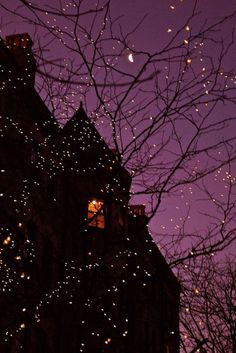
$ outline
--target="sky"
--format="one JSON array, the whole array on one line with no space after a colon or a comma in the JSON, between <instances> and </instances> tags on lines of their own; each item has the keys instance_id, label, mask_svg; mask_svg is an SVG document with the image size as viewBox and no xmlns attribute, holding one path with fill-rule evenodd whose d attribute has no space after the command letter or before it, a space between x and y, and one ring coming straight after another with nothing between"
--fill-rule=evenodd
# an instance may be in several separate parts
<instances>
[{"instance_id":1,"label":"sky","mask_svg":"<svg viewBox=\"0 0 236 353\"><path fill-rule=\"evenodd\" d=\"M147 15L137 35L134 40L135 47L142 48L150 51L155 50L158 45L165 43L168 38L169 33L167 31L169 28L173 30L178 29L188 15L194 1L157 1L153 0L143 1L130 1L114 2L113 9L117 15L123 15L121 20L126 29L130 29L131 25L145 14ZM151 223L150 227L153 231L154 237L157 241L160 235L160 230L164 233L173 233L177 234L179 229L183 223L183 218L188 217L187 228L190 232L206 232L210 222L214 223L214 220L199 214L205 212L214 215L217 213L216 209L212 209L208 202L203 200L204 195L200 193L199 189L190 186L182 188L181 196L175 199L172 197L163 204L161 211ZM211 0L209 1L199 1L199 21L203 22L205 19L209 23L220 20L221 17L231 13L236 7L236 0L225 1L219 0ZM227 180L228 171L223 169L217 171L208 181L212 185L212 189L219 197L224 198L226 189L225 180ZM236 47L235 44L227 58L226 67L230 70L236 70ZM223 28L220 34L224 39L230 37L231 25ZM213 44L207 47L208 52L215 51ZM235 247L231 247L228 251L235 254ZM236 175L236 170L234 165L233 174ZM217 114L223 114L220 109ZM132 22L128 20L132 18ZM226 109L224 106L224 114Z\"/></svg>"},{"instance_id":2,"label":"sky","mask_svg":"<svg viewBox=\"0 0 236 353\"><path fill-rule=\"evenodd\" d=\"M184 22L191 10L194 1L182 0L176 1L146 0L148 1L137 0L121 0L119 1L112 1L111 6L112 15L119 18L118 22L124 32L129 31L144 17L142 22L130 41L130 46L134 51L139 50L148 51L152 53L162 47L168 41L170 37ZM209 227L214 224L214 216L219 216L219 210L216 206L205 199L205 195L197 187L189 185L180 189L178 195L166 198L155 218L151 221L150 226L154 239L159 243L160 235L173 234L177 235L184 226L186 233L203 233L207 234ZM202 25L206 20L209 24L232 12L236 7L236 0L199 0L199 15L194 23L196 27ZM230 173L227 168L223 168L214 172L211 177L207 178L207 182L216 198L223 199L227 199L228 176L236 177L236 172L235 165ZM22 20L12 14L8 14L2 10L1 16L3 25L0 34L4 37L9 34L15 33L28 32L33 35L32 27L22 22ZM129 61L128 56L131 51L127 49L127 53L121 58L121 67L128 71L134 70L142 64L142 56L133 54L133 62ZM231 71L236 69L236 48L234 44L225 61L225 70ZM230 36L233 20L230 20L227 26L218 31L215 35L224 39L228 40ZM228 111L229 108L222 106L215 113L214 119L218 119L223 114L233 114L232 110ZM212 134L210 138L214 141L215 136L221 134L229 137L233 132L231 125L229 130ZM217 49L213 42L205 50L205 55L215 53L217 56ZM136 197L132 202L143 203L148 204L148 200L144 197ZM10 8L14 9L19 2L15 0L11 0ZM88 113L91 113L93 103L91 99L91 105L88 101ZM56 46L54 51L58 57L62 54ZM9 0L0 0L0 3L9 6ZM41 6L45 2L34 0L34 4ZM200 160L195 163L206 163L206 160ZM103 132L102 126L98 124L99 131ZM211 219L203 213L212 214ZM52 5L58 1L54 0L49 3ZM199 62L199 67L204 64ZM64 3L70 4L70 1ZM159 141L153 141L154 144ZM52 47L57 44L53 43ZM88 3L93 3L92 0Z\"/></svg>"},{"instance_id":3,"label":"sky","mask_svg":"<svg viewBox=\"0 0 236 353\"><path fill-rule=\"evenodd\" d=\"M175 192L166 193L156 214L151 221L149 227L152 236L167 260L175 260L183 255L194 254L196 244L202 239L209 244L221 239L221 233L230 235L236 228L236 188L236 164L234 159L231 165L216 169L208 176L204 177L204 183L200 183L180 185ZM193 5L193 0L111 0L111 13L113 18L118 17L116 29L120 27L123 32L131 31L142 18L143 20L129 41L129 46L117 60L118 67L128 73L134 73L141 67L145 55L136 52L145 51L153 53L162 49L176 31L184 24L190 13ZM197 175L203 167L207 168L213 165L215 161L224 161L228 152L236 151L235 133L236 129L236 118L235 103L229 104L220 103L208 121L213 124L219 121L225 121L225 125L220 124L220 129L214 129L201 140L198 146L199 150L209 144L214 145L216 141L232 138L232 142L227 144L227 149L223 146L219 146L208 154L200 154L186 162L185 170L181 169L177 172L173 183L180 180L188 174L188 167L191 175ZM20 0L0 0L0 4L7 6L17 14L5 12L0 6L0 34L3 38L8 34L28 32L34 39L35 35L43 43L49 40L43 28L35 32L35 27L24 22L17 15L19 9L15 10ZM209 25L236 9L236 0L199 0L198 5L199 13L189 30L187 24L183 31L185 40L191 31L201 27L206 20ZM189 73L185 77L190 80L195 72L201 72L197 79L203 79L207 75L208 61L210 55L216 64L219 51L217 43L207 41L207 45L200 43L196 55L191 59ZM178 141L174 140L175 134L171 138L163 152L158 153L155 163L155 168L150 171L151 178L145 180L149 186L159 178L162 182L161 176L165 169L178 154ZM236 63L236 44L234 43L227 54L219 74L226 83L232 96L236 85ZM72 116L74 111L85 98L86 85L78 84L68 96L68 100L72 105L67 108L62 101L63 110L58 109L55 115L60 123L65 122L68 116ZM125 145L142 130L157 115L157 110L162 108L163 103L159 105L155 103L143 111L143 116L138 117L137 132L127 129L127 125L122 125L122 132ZM113 147L109 135L110 129L101 115L96 119L95 110L98 100L88 90L85 104L88 115L94 122L99 131L106 141ZM51 41L49 47L42 53L48 58L61 58L66 68L70 63L70 59L74 59L74 64L79 67L79 60L77 56L64 50L60 44L55 41ZM188 122L174 115L170 120L172 124L176 129L176 135L182 138L182 146L186 146L191 138L193 130ZM173 64L170 73L165 62L158 63L158 84L164 90L165 83L176 78L177 64ZM165 129L154 135L149 144L151 156L162 145L161 138L168 142L169 124ZM219 29L213 34L215 38L229 42L235 22L235 17ZM191 121L200 121L208 108L201 105L191 107L185 116ZM136 195L131 199L131 203L141 203L146 205L146 209L150 211L150 202L151 198L144 195ZM186 264L190 263L191 270L196 263L192 260L184 262L184 267L173 267L175 274L180 268L181 274L187 281L189 277L189 271ZM138 100L149 100L149 91L153 87L148 82L142 85L142 90L139 94ZM229 255L236 255L236 244L231 244L216 260L223 259ZM55 5L59 0L33 0L33 4L41 7L45 4ZM141 179L136 178L132 189L134 193L142 190ZM131 97L127 107L127 114L134 109L136 97ZM70 11L73 1L61 0L65 5L66 11ZM57 20L57 26L67 26L67 22L63 18ZM96 0L84 0L89 7ZM41 82L38 76L35 84L38 88ZM55 23L54 19L50 17L49 26ZM86 82L86 75L81 75L81 81ZM184 93L190 95L194 92L190 89ZM205 267L196 267L196 273ZM103 77L98 72L98 81ZM45 92L41 91L42 98L45 98ZM131 163L128 171L133 172ZM120 43L115 43L116 51ZM109 43L105 49L110 50ZM36 42L33 50L37 50ZM215 255L213 249L210 256ZM196 70L191 72L191 66ZM206 80L206 93L208 84Z\"/></svg>"}]
</instances>

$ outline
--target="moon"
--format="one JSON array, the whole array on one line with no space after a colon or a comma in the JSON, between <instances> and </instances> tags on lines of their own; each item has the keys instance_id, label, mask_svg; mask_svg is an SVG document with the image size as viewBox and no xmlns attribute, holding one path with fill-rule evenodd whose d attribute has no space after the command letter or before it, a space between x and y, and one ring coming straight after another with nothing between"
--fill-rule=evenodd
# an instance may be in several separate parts
<instances>
[{"instance_id":1,"label":"moon","mask_svg":"<svg viewBox=\"0 0 236 353\"><path fill-rule=\"evenodd\" d=\"M128 60L132 63L134 62L134 58L132 53L131 52L128 56Z\"/></svg>"}]
</instances>

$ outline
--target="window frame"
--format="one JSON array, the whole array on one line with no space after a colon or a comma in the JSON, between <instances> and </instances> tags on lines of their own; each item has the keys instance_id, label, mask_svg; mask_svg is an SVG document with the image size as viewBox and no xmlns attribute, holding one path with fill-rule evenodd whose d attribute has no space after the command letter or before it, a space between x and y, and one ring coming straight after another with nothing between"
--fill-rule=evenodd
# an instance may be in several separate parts
<instances>
[{"instance_id":1,"label":"window frame","mask_svg":"<svg viewBox=\"0 0 236 353\"><path fill-rule=\"evenodd\" d=\"M92 227L91 228L103 230L106 226L105 213L105 203L104 199L97 197L91 197L88 199L87 206L87 214L88 226ZM95 208L96 203L102 204L101 205L98 209L97 207L97 211L90 209L90 205L93 204Z\"/></svg>"}]
</instances>

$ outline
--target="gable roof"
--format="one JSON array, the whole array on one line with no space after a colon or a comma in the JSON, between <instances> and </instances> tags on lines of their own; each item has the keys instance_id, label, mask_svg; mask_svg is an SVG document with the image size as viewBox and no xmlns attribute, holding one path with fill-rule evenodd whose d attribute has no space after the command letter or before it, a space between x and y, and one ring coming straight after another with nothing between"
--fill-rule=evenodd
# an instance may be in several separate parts
<instances>
[{"instance_id":1,"label":"gable roof","mask_svg":"<svg viewBox=\"0 0 236 353\"><path fill-rule=\"evenodd\" d=\"M81 103L80 107L74 115L60 131L58 144L60 148L61 163L64 169L74 174L80 175L85 178L96 178L96 184L100 186L104 193L108 196L111 191L116 194L121 196L118 199L122 202L123 197L129 197L129 191L131 183L131 178L128 172L118 161L114 152L110 149L101 136L92 122L87 115Z\"/></svg>"},{"instance_id":2,"label":"gable roof","mask_svg":"<svg viewBox=\"0 0 236 353\"><path fill-rule=\"evenodd\" d=\"M81 148L84 147L89 148L93 144L97 145L108 153L112 157L111 151L97 130L92 122L88 117L85 111L81 101L79 109L75 113L73 117L66 123L62 130L63 130L62 135L67 139L71 139L72 141L76 141L77 147L79 143Z\"/></svg>"}]
</instances>

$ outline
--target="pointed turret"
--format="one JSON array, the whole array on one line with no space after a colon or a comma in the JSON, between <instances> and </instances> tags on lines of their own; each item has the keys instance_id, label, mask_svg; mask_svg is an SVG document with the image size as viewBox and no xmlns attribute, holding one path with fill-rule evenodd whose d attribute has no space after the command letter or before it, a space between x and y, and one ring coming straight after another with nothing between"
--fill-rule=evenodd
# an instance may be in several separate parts
<instances>
[{"instance_id":1,"label":"pointed turret","mask_svg":"<svg viewBox=\"0 0 236 353\"><path fill-rule=\"evenodd\" d=\"M78 171L82 169L88 171L104 171L104 168L111 171L116 163L114 155L96 129L94 125L88 117L85 111L84 112L82 101L79 108L72 118L67 122L62 131L62 140L63 154L69 165L72 162L78 164Z\"/></svg>"},{"instance_id":2,"label":"pointed turret","mask_svg":"<svg viewBox=\"0 0 236 353\"><path fill-rule=\"evenodd\" d=\"M80 107L71 119L67 123L62 130L60 136L61 154L62 158L61 162L64 167L65 171L78 176L79 175L88 181L91 179L94 190L98 193L109 189L116 194L122 195L120 199L125 196L126 202L128 198L131 179L129 174L118 162L114 153L105 142L87 115L83 108L83 105L81 101Z\"/></svg>"}]
</instances>

